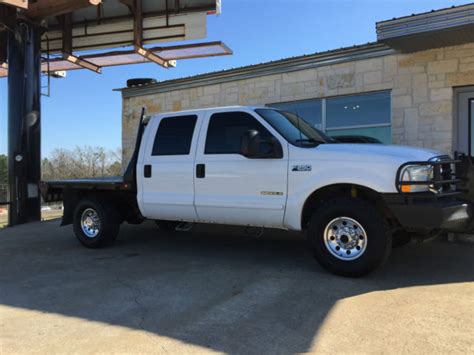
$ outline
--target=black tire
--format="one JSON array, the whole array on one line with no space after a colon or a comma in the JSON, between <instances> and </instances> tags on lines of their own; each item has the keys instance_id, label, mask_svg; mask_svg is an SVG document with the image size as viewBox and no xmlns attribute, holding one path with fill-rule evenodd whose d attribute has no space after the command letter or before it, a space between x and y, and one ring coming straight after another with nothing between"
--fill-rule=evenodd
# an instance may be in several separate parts
<instances>
[{"instance_id":1,"label":"black tire","mask_svg":"<svg viewBox=\"0 0 474 355\"><path fill-rule=\"evenodd\" d=\"M117 237L119 231L121 219L119 214L112 204L107 201L91 197L82 199L77 205L74 212L73 225L74 231L77 238L81 244L88 248L101 248L111 245ZM91 210L95 212L100 224L98 232L95 236L88 236L84 230L83 230L81 221L83 214L87 210Z\"/></svg>"},{"instance_id":2,"label":"black tire","mask_svg":"<svg viewBox=\"0 0 474 355\"><path fill-rule=\"evenodd\" d=\"M364 200L353 198L344 198L340 197L323 203L314 213L311 218L308 231L308 238L311 244L314 256L323 268L337 275L349 277L359 277L367 274L381 266L387 260L392 248L392 236L384 218L371 203ZM329 227L331 222L341 217L345 217L356 221L364 230L366 235L365 248L358 257L352 260L340 260L345 257L343 253L339 254L339 258L331 253L341 253L337 251L330 252L326 245L324 235L326 227ZM338 249L337 240L332 242ZM359 236L362 242L365 238Z\"/></svg>"},{"instance_id":3,"label":"black tire","mask_svg":"<svg viewBox=\"0 0 474 355\"><path fill-rule=\"evenodd\" d=\"M130 87L142 86L152 84L154 84L158 82L154 79L150 78L134 78L132 79L128 79L127 82L127 87L132 88Z\"/></svg>"},{"instance_id":4,"label":"black tire","mask_svg":"<svg viewBox=\"0 0 474 355\"><path fill-rule=\"evenodd\" d=\"M159 229L165 231L174 231L176 227L181 223L176 221L160 220L156 220L155 222Z\"/></svg>"}]
</instances>

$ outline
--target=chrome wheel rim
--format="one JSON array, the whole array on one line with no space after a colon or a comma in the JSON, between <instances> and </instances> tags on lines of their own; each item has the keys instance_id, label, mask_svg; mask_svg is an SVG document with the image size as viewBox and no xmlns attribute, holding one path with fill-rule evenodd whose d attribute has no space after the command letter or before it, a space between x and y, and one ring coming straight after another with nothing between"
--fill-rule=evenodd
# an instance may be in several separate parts
<instances>
[{"instance_id":1,"label":"chrome wheel rim","mask_svg":"<svg viewBox=\"0 0 474 355\"><path fill-rule=\"evenodd\" d=\"M362 256L366 250L367 244L367 235L364 229L360 223L353 219L348 217L339 217L330 221L327 225L324 231L324 243L329 252L338 259L346 261L352 261Z\"/></svg>"},{"instance_id":2,"label":"chrome wheel rim","mask_svg":"<svg viewBox=\"0 0 474 355\"><path fill-rule=\"evenodd\" d=\"M90 238L94 238L95 237L99 234L100 230L100 219L97 213L94 209L90 208L88 208L83 211L81 218L81 226L82 230L86 237Z\"/></svg>"}]
</instances>

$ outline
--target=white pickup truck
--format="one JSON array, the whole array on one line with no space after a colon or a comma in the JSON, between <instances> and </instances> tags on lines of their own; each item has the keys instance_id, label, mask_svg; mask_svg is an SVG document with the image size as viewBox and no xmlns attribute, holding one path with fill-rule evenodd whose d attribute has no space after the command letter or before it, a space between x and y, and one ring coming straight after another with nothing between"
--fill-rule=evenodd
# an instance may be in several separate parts
<instances>
[{"instance_id":1,"label":"white pickup truck","mask_svg":"<svg viewBox=\"0 0 474 355\"><path fill-rule=\"evenodd\" d=\"M466 171L472 172L472 168L437 151L416 148L375 144L339 144L294 114L267 107L226 107L159 114L148 119L142 115L134 154L124 177L40 182L44 201L64 201L63 225L72 223L78 240L86 247L95 248L109 245L115 240L122 222L139 223L146 219L156 220L161 228L172 229L182 222L210 223L275 228L306 232L315 257L324 268L339 275L360 276L380 266L389 256L393 243L401 244L413 235L423 238L444 231L472 231L470 195L458 187L466 182Z\"/></svg>"}]
</instances>

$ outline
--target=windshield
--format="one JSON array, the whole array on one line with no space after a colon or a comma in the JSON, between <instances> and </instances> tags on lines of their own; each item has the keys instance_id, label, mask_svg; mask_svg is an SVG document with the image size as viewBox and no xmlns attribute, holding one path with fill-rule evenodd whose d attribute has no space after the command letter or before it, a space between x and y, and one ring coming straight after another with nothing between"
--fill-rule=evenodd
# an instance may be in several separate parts
<instances>
[{"instance_id":1,"label":"windshield","mask_svg":"<svg viewBox=\"0 0 474 355\"><path fill-rule=\"evenodd\" d=\"M317 129L313 127L293 113L272 109L257 109L256 112L290 143L299 147L313 147L325 143L333 143L334 140Z\"/></svg>"}]
</instances>

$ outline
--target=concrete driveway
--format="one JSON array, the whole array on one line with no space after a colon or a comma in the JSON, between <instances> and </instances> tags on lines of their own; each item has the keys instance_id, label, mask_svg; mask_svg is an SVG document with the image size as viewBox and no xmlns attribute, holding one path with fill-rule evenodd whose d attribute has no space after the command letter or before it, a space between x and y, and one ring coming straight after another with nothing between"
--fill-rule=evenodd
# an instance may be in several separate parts
<instances>
[{"instance_id":1,"label":"concrete driveway","mask_svg":"<svg viewBox=\"0 0 474 355\"><path fill-rule=\"evenodd\" d=\"M328 274L315 263L300 235L268 230L258 239L242 235L243 229L199 226L191 233L162 233L151 223L140 226L124 226L115 247L101 250L87 250L74 241L71 227L59 228L57 220L0 230L0 353L33 352L141 352L174 353L205 352L270 354L315 351L330 353L341 352L431 353L474 352L474 246L440 242L394 249L387 267L363 279L345 279Z\"/></svg>"}]
</instances>

